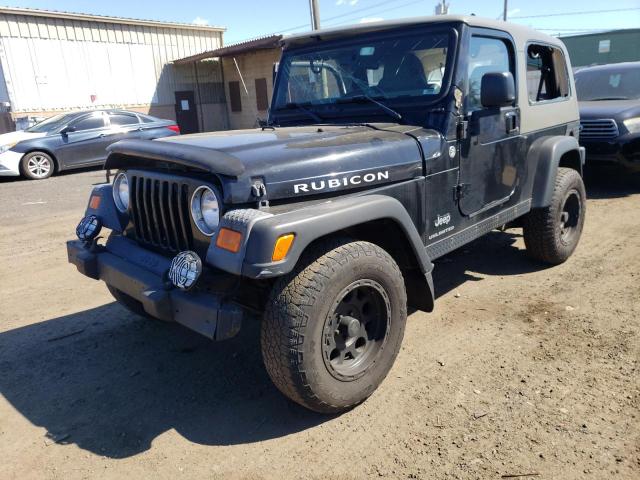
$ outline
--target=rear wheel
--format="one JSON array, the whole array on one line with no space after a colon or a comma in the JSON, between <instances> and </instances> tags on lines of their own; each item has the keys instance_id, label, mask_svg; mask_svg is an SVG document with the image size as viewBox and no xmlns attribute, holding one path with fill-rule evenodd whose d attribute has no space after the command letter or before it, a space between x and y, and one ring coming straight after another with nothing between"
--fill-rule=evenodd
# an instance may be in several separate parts
<instances>
[{"instance_id":1,"label":"rear wheel","mask_svg":"<svg viewBox=\"0 0 640 480\"><path fill-rule=\"evenodd\" d=\"M26 178L34 180L40 180L48 178L54 173L55 167L54 161L50 155L46 153L38 151L34 151L26 154L23 157L20 164L20 168L22 173Z\"/></svg>"},{"instance_id":2,"label":"rear wheel","mask_svg":"<svg viewBox=\"0 0 640 480\"><path fill-rule=\"evenodd\" d=\"M406 320L406 295L402 273L389 254L376 245L366 242L335 241L319 245L301 259L295 270L277 281L267 304L261 334L261 340L264 363L271 378L280 391L296 402L312 410L324 413L339 412L359 404L372 394L385 377L395 361L403 337Z\"/></svg>"},{"instance_id":3,"label":"rear wheel","mask_svg":"<svg viewBox=\"0 0 640 480\"><path fill-rule=\"evenodd\" d=\"M551 204L547 207L533 210L523 218L523 231L526 248L529 255L536 259L549 264L560 264L567 260L575 249L581 236L584 222L586 206L586 195L583 180L577 171L567 168L558 168Z\"/></svg>"}]
</instances>

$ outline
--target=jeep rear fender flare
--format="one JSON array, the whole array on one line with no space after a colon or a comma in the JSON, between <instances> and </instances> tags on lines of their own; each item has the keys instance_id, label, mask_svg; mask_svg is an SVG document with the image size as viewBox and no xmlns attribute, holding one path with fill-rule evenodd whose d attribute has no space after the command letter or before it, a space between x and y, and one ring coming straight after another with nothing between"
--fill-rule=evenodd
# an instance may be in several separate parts
<instances>
[{"instance_id":1,"label":"jeep rear fender flare","mask_svg":"<svg viewBox=\"0 0 640 480\"><path fill-rule=\"evenodd\" d=\"M400 228L412 249L420 269L429 282L433 267L417 229L403 205L393 197L375 194L340 199L264 218L254 224L249 236L242 271L242 275L253 278L266 278L278 276L288 273L293 269L301 255L313 241L334 233L372 221L386 219L394 221ZM278 262L272 262L271 258L275 242L279 236L294 233L295 237L292 247L285 259Z\"/></svg>"},{"instance_id":2,"label":"jeep rear fender flare","mask_svg":"<svg viewBox=\"0 0 640 480\"><path fill-rule=\"evenodd\" d=\"M550 204L557 172L564 155L573 153L573 155L576 159L575 165L570 165L574 168L582 175L582 167L584 163L585 153L584 148L579 146L578 140L572 136L550 136L548 137L543 137L535 141L530 148L527 156L527 160L535 176L532 189L532 208L541 208L546 207Z\"/></svg>"}]
</instances>

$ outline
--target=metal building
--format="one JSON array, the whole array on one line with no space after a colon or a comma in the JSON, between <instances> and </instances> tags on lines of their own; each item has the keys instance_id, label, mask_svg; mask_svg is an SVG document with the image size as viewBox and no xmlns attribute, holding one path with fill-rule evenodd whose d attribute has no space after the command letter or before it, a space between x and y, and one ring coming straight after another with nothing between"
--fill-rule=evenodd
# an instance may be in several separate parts
<instances>
[{"instance_id":1,"label":"metal building","mask_svg":"<svg viewBox=\"0 0 640 480\"><path fill-rule=\"evenodd\" d=\"M588 34L559 37L565 44L569 52L571 62L574 67L602 64L615 63L640 60L640 29L624 29Z\"/></svg>"},{"instance_id":2,"label":"metal building","mask_svg":"<svg viewBox=\"0 0 640 480\"><path fill-rule=\"evenodd\" d=\"M173 60L221 48L225 28L30 9L0 7L0 131L14 130L16 122L20 128L27 118L45 117L63 111L92 108L120 107L178 121L184 132L224 129L228 126L221 65L217 60L185 65L173 65Z\"/></svg>"}]
</instances>

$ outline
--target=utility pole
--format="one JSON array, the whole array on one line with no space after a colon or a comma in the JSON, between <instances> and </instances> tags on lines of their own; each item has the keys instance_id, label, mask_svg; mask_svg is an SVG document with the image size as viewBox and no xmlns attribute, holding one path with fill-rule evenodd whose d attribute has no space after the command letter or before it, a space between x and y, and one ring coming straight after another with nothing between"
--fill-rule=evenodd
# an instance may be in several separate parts
<instances>
[{"instance_id":1,"label":"utility pole","mask_svg":"<svg viewBox=\"0 0 640 480\"><path fill-rule=\"evenodd\" d=\"M445 1L446 0L443 0L435 6L435 15L444 15L448 14L449 3L448 5Z\"/></svg>"},{"instance_id":2,"label":"utility pole","mask_svg":"<svg viewBox=\"0 0 640 480\"><path fill-rule=\"evenodd\" d=\"M320 16L319 11L318 0L309 0L311 20L311 24L312 30L316 30L320 29Z\"/></svg>"},{"instance_id":3,"label":"utility pole","mask_svg":"<svg viewBox=\"0 0 640 480\"><path fill-rule=\"evenodd\" d=\"M506 21L507 21L507 16L508 4L508 0L504 0L503 16L503 20Z\"/></svg>"}]
</instances>

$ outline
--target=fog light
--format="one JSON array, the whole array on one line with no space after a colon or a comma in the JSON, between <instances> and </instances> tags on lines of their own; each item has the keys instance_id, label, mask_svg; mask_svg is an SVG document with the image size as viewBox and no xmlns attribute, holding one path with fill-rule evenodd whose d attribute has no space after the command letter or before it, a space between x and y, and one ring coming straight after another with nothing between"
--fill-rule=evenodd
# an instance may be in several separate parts
<instances>
[{"instance_id":1,"label":"fog light","mask_svg":"<svg viewBox=\"0 0 640 480\"><path fill-rule=\"evenodd\" d=\"M200 258L194 251L184 251L181 252L173 258L169 271L169 278L176 287L183 290L188 290L195 284L201 273L202 269L202 263Z\"/></svg>"},{"instance_id":2,"label":"fog light","mask_svg":"<svg viewBox=\"0 0 640 480\"><path fill-rule=\"evenodd\" d=\"M79 239L83 241L90 241L94 239L100 232L102 225L100 219L94 215L90 215L83 218L76 228L76 234Z\"/></svg>"}]
</instances>

